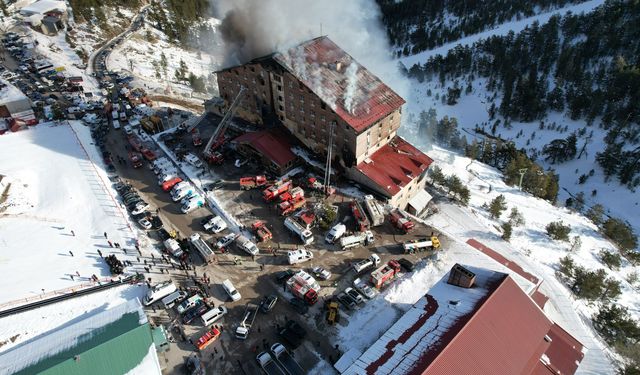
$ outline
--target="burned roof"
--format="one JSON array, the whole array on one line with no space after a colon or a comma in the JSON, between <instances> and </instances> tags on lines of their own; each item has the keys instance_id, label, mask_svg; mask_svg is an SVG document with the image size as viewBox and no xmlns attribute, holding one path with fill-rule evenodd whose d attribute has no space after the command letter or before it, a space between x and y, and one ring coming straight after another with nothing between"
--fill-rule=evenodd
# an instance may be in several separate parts
<instances>
[{"instance_id":1,"label":"burned roof","mask_svg":"<svg viewBox=\"0 0 640 375\"><path fill-rule=\"evenodd\" d=\"M382 147L364 161L357 165L357 169L384 190L391 196L397 194L403 187L425 171L429 167L433 160L399 136L396 136L388 143Z\"/></svg>"},{"instance_id":2,"label":"burned roof","mask_svg":"<svg viewBox=\"0 0 640 375\"><path fill-rule=\"evenodd\" d=\"M246 133L234 139L232 142L249 144L256 150L278 166L283 168L288 163L296 159L296 155L291 150L290 146L284 137L278 136L274 136L270 131L259 131Z\"/></svg>"},{"instance_id":3,"label":"burned roof","mask_svg":"<svg viewBox=\"0 0 640 375\"><path fill-rule=\"evenodd\" d=\"M531 374L540 369L540 363L549 357L557 359L568 346L563 345L551 355L549 351L551 344L548 335L559 331L552 330L553 324L508 274L481 268L464 266L476 275L475 283L470 289L447 284L449 274L445 275L429 292L410 309L343 373L346 374L470 374L474 373L499 374ZM575 346L580 344L569 335L566 341L572 341ZM557 364L567 370L566 362Z\"/></svg>"},{"instance_id":4,"label":"burned roof","mask_svg":"<svg viewBox=\"0 0 640 375\"><path fill-rule=\"evenodd\" d=\"M324 102L341 118L357 132L360 132L402 106L406 102L401 97L363 66L327 37L323 36L307 41L284 52L274 54L272 58L280 64L305 85Z\"/></svg>"}]
</instances>

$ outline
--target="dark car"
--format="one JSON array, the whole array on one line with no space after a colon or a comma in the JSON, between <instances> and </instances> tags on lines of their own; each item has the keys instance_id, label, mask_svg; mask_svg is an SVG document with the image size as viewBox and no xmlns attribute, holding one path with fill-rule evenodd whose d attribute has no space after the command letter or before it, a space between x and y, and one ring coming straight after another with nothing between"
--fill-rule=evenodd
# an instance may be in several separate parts
<instances>
[{"instance_id":1,"label":"dark car","mask_svg":"<svg viewBox=\"0 0 640 375\"><path fill-rule=\"evenodd\" d=\"M271 311L275 306L277 302L278 298L276 295L270 295L266 297L265 297L261 303L260 308L263 313L267 313Z\"/></svg>"},{"instance_id":2,"label":"dark car","mask_svg":"<svg viewBox=\"0 0 640 375\"><path fill-rule=\"evenodd\" d=\"M278 333L284 340L292 349L299 347L306 336L307 332L296 322L290 319L285 325Z\"/></svg>"},{"instance_id":3,"label":"dark car","mask_svg":"<svg viewBox=\"0 0 640 375\"><path fill-rule=\"evenodd\" d=\"M216 216L214 215L209 215L205 217L200 220L200 225L202 225L202 226L208 222L208 221L214 217Z\"/></svg>"},{"instance_id":4,"label":"dark car","mask_svg":"<svg viewBox=\"0 0 640 375\"><path fill-rule=\"evenodd\" d=\"M343 306L349 310L353 309L355 308L357 304L355 300L351 297L345 293L344 292L339 294L338 293L337 299Z\"/></svg>"},{"instance_id":5,"label":"dark car","mask_svg":"<svg viewBox=\"0 0 640 375\"><path fill-rule=\"evenodd\" d=\"M187 311L183 317L183 323L185 324L189 324L195 319L204 313L208 309L207 305L199 301L200 303L191 309Z\"/></svg>"},{"instance_id":6,"label":"dark car","mask_svg":"<svg viewBox=\"0 0 640 375\"><path fill-rule=\"evenodd\" d=\"M411 272L414 270L415 266L411 261L405 258L402 258L398 260L398 263L405 269L409 272Z\"/></svg>"},{"instance_id":7,"label":"dark car","mask_svg":"<svg viewBox=\"0 0 640 375\"><path fill-rule=\"evenodd\" d=\"M275 276L277 282L281 284L285 283L289 278L295 274L295 271L294 271L290 269L286 269L288 270L277 272Z\"/></svg>"},{"instance_id":8,"label":"dark car","mask_svg":"<svg viewBox=\"0 0 640 375\"><path fill-rule=\"evenodd\" d=\"M156 233L158 233L158 237L159 237L161 241L164 241L172 237L170 235L165 229L161 229Z\"/></svg>"},{"instance_id":9,"label":"dark car","mask_svg":"<svg viewBox=\"0 0 640 375\"><path fill-rule=\"evenodd\" d=\"M163 227L163 225L162 221L159 216L154 216L150 218L151 225L151 229L157 230Z\"/></svg>"},{"instance_id":10,"label":"dark car","mask_svg":"<svg viewBox=\"0 0 640 375\"><path fill-rule=\"evenodd\" d=\"M308 311L308 305L303 301L297 298L292 298L289 302L294 310L300 314L305 315Z\"/></svg>"},{"instance_id":11,"label":"dark car","mask_svg":"<svg viewBox=\"0 0 640 375\"><path fill-rule=\"evenodd\" d=\"M219 189L223 187L224 183L225 182L221 180L217 180L213 182L205 185L204 189L205 191L209 191Z\"/></svg>"}]
</instances>

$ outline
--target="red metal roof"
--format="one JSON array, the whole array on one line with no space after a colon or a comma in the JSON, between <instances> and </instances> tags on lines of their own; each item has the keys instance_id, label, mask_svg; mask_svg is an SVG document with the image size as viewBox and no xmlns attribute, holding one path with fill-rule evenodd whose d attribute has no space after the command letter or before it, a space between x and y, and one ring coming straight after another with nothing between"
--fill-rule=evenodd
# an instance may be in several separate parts
<instances>
[{"instance_id":1,"label":"red metal roof","mask_svg":"<svg viewBox=\"0 0 640 375\"><path fill-rule=\"evenodd\" d=\"M248 144L260 153L276 164L281 167L285 166L289 162L295 160L296 156L291 150L289 144L281 137L276 137L267 131L259 131L246 133L234 139L233 142Z\"/></svg>"},{"instance_id":2,"label":"red metal roof","mask_svg":"<svg viewBox=\"0 0 640 375\"><path fill-rule=\"evenodd\" d=\"M397 136L364 161L357 165L357 169L384 190L392 196L396 194L407 184L422 173L429 167L433 160L409 143Z\"/></svg>"},{"instance_id":3,"label":"red metal roof","mask_svg":"<svg viewBox=\"0 0 640 375\"><path fill-rule=\"evenodd\" d=\"M546 360L538 363L535 370L534 374L550 374L571 375L575 373L584 356L583 349L583 345L567 332L558 325L554 323L551 327L547 335L551 338L551 344L545 352Z\"/></svg>"},{"instance_id":4,"label":"red metal roof","mask_svg":"<svg viewBox=\"0 0 640 375\"><path fill-rule=\"evenodd\" d=\"M315 94L335 111L337 115L353 128L356 132L360 132L402 106L406 102L402 98L327 37L323 36L305 42L282 53L278 53L273 56L275 60L309 88Z\"/></svg>"},{"instance_id":5,"label":"red metal roof","mask_svg":"<svg viewBox=\"0 0 640 375\"><path fill-rule=\"evenodd\" d=\"M549 298L537 289L536 289L534 293L530 296L538 306L542 309L544 309L544 307Z\"/></svg>"},{"instance_id":6,"label":"red metal roof","mask_svg":"<svg viewBox=\"0 0 640 375\"><path fill-rule=\"evenodd\" d=\"M521 266L514 262L513 262L494 250L474 239L469 239L467 243L478 250L487 255L499 263L505 266L514 272L526 279L537 285L540 281L540 279L532 274L524 270Z\"/></svg>"}]
</instances>

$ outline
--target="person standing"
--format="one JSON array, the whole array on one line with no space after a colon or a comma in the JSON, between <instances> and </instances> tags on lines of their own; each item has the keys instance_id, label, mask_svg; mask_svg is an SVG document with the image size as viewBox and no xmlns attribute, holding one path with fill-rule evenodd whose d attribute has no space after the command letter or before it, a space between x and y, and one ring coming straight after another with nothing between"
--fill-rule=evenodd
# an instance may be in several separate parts
<instances>
[{"instance_id":1,"label":"person standing","mask_svg":"<svg viewBox=\"0 0 640 375\"><path fill-rule=\"evenodd\" d=\"M108 237L107 238L107 234L108 233L104 232L104 236L106 240Z\"/></svg>"},{"instance_id":2,"label":"person standing","mask_svg":"<svg viewBox=\"0 0 640 375\"><path fill-rule=\"evenodd\" d=\"M74 255L72 251L69 251L69 253L73 258Z\"/></svg>"},{"instance_id":3,"label":"person standing","mask_svg":"<svg viewBox=\"0 0 640 375\"><path fill-rule=\"evenodd\" d=\"M100 257L103 258L103 255L100 249L97 250L97 251Z\"/></svg>"},{"instance_id":4,"label":"person standing","mask_svg":"<svg viewBox=\"0 0 640 375\"><path fill-rule=\"evenodd\" d=\"M74 230L71 230L72 237L73 235L75 238L75 234Z\"/></svg>"}]
</instances>

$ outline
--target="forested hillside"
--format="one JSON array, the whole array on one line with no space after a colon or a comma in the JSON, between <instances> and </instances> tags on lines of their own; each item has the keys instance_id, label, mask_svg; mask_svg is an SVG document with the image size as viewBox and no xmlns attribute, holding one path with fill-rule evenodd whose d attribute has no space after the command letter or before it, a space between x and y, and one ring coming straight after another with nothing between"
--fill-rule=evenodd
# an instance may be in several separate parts
<instances>
[{"instance_id":1,"label":"forested hillside","mask_svg":"<svg viewBox=\"0 0 640 375\"><path fill-rule=\"evenodd\" d=\"M583 2L585 0L506 0L484 1L437 0L433 1L415 0L376 0L381 9L385 26L392 44L396 47L398 57L417 53L459 39L464 36L476 33L511 20L529 17L541 12L563 6L567 4Z\"/></svg>"},{"instance_id":2,"label":"forested hillside","mask_svg":"<svg viewBox=\"0 0 640 375\"><path fill-rule=\"evenodd\" d=\"M610 1L593 13L579 16L552 17L545 25L534 24L518 34L511 33L505 36L496 36L480 41L469 47L457 47L444 56L437 55L422 65L415 65L409 69L409 74L419 80L439 80L443 85L450 84L444 102L454 105L463 93L470 90L469 85L477 77L487 78L486 90L493 95L488 109L491 120L500 115L505 119L501 126L507 126L511 120L530 122L542 118L551 111L567 111L572 119L581 119L607 130L606 151L599 154L597 159L606 176L615 176L621 183L633 188L640 184L640 69L640 2ZM565 143L557 142L545 148L544 156L553 162L561 162L576 156L575 147L564 147ZM491 129L493 135L501 123L497 121Z\"/></svg>"}]
</instances>

